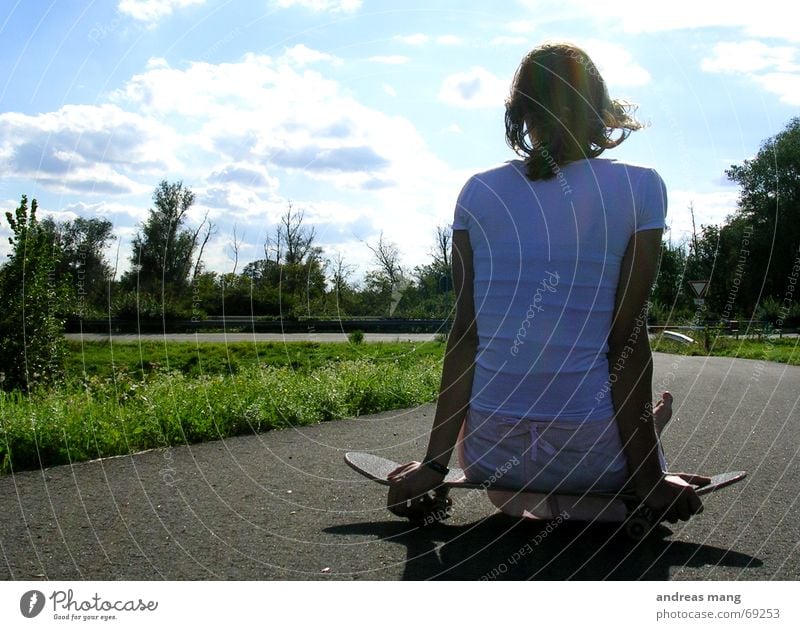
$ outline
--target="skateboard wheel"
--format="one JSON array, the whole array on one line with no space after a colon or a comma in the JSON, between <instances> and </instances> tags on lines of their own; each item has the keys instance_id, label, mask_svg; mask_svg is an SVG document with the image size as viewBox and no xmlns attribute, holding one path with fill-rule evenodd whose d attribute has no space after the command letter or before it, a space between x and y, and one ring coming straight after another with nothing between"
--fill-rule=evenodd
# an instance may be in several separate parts
<instances>
[{"instance_id":1,"label":"skateboard wheel","mask_svg":"<svg viewBox=\"0 0 800 630\"><path fill-rule=\"evenodd\" d=\"M625 532L628 537L635 541L642 540L647 534L650 528L650 522L645 518L641 516L633 516L625 523Z\"/></svg>"},{"instance_id":2,"label":"skateboard wheel","mask_svg":"<svg viewBox=\"0 0 800 630\"><path fill-rule=\"evenodd\" d=\"M413 521L415 525L424 526L445 520L451 516L452 501L448 496L446 490L441 493L438 489L432 494L426 495L423 499L423 504L425 508L425 513L417 517Z\"/></svg>"}]
</instances>

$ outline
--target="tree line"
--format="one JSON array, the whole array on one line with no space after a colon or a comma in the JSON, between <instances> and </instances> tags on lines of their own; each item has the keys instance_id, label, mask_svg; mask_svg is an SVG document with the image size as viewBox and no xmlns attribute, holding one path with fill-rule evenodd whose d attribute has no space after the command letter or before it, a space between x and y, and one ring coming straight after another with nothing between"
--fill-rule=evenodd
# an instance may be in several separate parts
<instances>
[{"instance_id":1,"label":"tree line","mask_svg":"<svg viewBox=\"0 0 800 630\"><path fill-rule=\"evenodd\" d=\"M22 387L56 373L63 354L62 331L66 318L193 319L224 315L251 315L281 318L376 316L406 318L448 318L453 306L450 228L438 226L432 236L428 262L410 269L403 265L399 246L381 234L376 242L367 243L374 264L358 282L354 268L340 252L327 256L302 211L290 203L263 242L263 257L239 268L240 237L235 230L228 246L233 271L221 273L204 268L205 247L218 231L207 216L196 226L187 219L196 197L182 182L161 181L155 188L149 213L133 240L128 270L118 275L104 254L115 239L112 223L104 218L79 218L62 222L38 218L38 203L23 196L15 212L6 212L12 251L0 269L0 379L3 389ZM755 157L725 171L729 179L741 186L737 209L722 225L702 225L687 242L662 243L660 272L651 298L650 323L677 324L704 321L765 319L781 326L797 326L800 313L794 294L800 263L800 121L796 117L777 135L765 141ZM688 281L709 280L704 307L696 307Z\"/></svg>"}]
</instances>

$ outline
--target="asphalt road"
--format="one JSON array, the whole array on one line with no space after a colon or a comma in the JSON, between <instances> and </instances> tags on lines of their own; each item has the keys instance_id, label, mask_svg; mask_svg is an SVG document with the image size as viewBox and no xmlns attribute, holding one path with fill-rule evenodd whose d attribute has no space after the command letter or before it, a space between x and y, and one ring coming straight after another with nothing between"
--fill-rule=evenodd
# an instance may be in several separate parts
<instances>
[{"instance_id":1,"label":"asphalt road","mask_svg":"<svg viewBox=\"0 0 800 630\"><path fill-rule=\"evenodd\" d=\"M448 521L419 531L385 511L385 489L354 474L341 460L346 450L371 450L401 461L421 456L432 417L432 406L110 459L0 477L0 577L7 579L111 580L192 579L333 579L337 580L470 579L492 576L504 579L793 580L800 578L799 520L800 472L798 452L800 368L747 360L656 355L656 389L670 388L676 398L676 416L664 436L671 469L714 473L744 468L750 474L746 481L705 498L705 512L686 524L663 526L644 542L634 543L615 533L615 525L556 524L521 522L499 515L479 491L455 493L456 514Z\"/></svg>"}]
</instances>

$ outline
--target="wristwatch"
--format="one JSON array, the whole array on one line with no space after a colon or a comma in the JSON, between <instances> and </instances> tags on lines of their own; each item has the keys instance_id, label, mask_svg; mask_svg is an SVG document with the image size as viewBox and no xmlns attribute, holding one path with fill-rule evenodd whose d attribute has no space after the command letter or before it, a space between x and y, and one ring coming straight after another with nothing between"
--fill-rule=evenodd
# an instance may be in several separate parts
<instances>
[{"instance_id":1,"label":"wristwatch","mask_svg":"<svg viewBox=\"0 0 800 630\"><path fill-rule=\"evenodd\" d=\"M449 472L449 468L441 464L434 460L430 459L427 459L422 462L422 464L430 468L434 471L444 476L446 476Z\"/></svg>"}]
</instances>

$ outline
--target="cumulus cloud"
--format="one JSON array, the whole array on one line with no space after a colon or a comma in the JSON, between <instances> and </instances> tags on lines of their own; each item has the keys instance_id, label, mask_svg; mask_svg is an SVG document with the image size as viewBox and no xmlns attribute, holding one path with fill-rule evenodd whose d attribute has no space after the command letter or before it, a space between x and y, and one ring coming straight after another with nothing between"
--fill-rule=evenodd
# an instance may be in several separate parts
<instances>
[{"instance_id":1,"label":"cumulus cloud","mask_svg":"<svg viewBox=\"0 0 800 630\"><path fill-rule=\"evenodd\" d=\"M268 190L275 190L278 186L278 180L268 174L267 170L259 165L255 165L242 163L224 165L211 172L207 178L208 182L214 184L238 184L252 188Z\"/></svg>"},{"instance_id":2,"label":"cumulus cloud","mask_svg":"<svg viewBox=\"0 0 800 630\"><path fill-rule=\"evenodd\" d=\"M323 61L333 63L338 65L342 63L341 59L327 53L312 49L302 44L298 44L286 50L279 61L297 67L301 67L310 64Z\"/></svg>"},{"instance_id":3,"label":"cumulus cloud","mask_svg":"<svg viewBox=\"0 0 800 630\"><path fill-rule=\"evenodd\" d=\"M244 228L276 222L290 197L303 211L342 191L366 240L383 230L398 242L408 243L408 260L425 260L430 243L419 237L420 232L447 221L457 194L468 174L456 172L432 152L411 121L365 105L355 97L350 89L329 76L329 59L307 47L292 47L294 54L264 55L249 54L236 61L215 64L199 61L172 68L163 58L154 59L110 96L112 103L96 106L71 106L37 116L9 113L0 115L0 166L10 179L28 179L57 192L82 197L87 206L74 209L82 214L118 214L115 226L125 249L136 226L146 215L154 185L161 179L182 179L196 194L194 213L208 213L224 234L234 219ZM218 238L207 248L209 265L227 260ZM130 194L141 195L142 206L121 203ZM345 213L340 220L351 221Z\"/></svg>"},{"instance_id":4,"label":"cumulus cloud","mask_svg":"<svg viewBox=\"0 0 800 630\"><path fill-rule=\"evenodd\" d=\"M598 39L590 39L583 44L583 48L592 59L608 84L614 86L639 86L648 84L652 80L649 72L635 61L631 53L621 45Z\"/></svg>"},{"instance_id":5,"label":"cumulus cloud","mask_svg":"<svg viewBox=\"0 0 800 630\"><path fill-rule=\"evenodd\" d=\"M176 9L180 9L192 5L198 5L203 4L206 0L120 0L118 4L118 9L120 13L127 15L138 21L147 22L152 24L169 15Z\"/></svg>"},{"instance_id":6,"label":"cumulus cloud","mask_svg":"<svg viewBox=\"0 0 800 630\"><path fill-rule=\"evenodd\" d=\"M797 63L798 48L789 46L771 46L756 40L734 42L720 42L713 47L711 56L702 60L701 67L704 71L711 72L740 73L749 73L767 70L787 71L794 72L800 71L800 67Z\"/></svg>"},{"instance_id":7,"label":"cumulus cloud","mask_svg":"<svg viewBox=\"0 0 800 630\"><path fill-rule=\"evenodd\" d=\"M272 162L282 167L312 170L342 172L366 172L383 169L389 164L388 160L380 155L372 148L368 146L341 147L328 149L312 145L303 147L282 149L272 155Z\"/></svg>"},{"instance_id":8,"label":"cumulus cloud","mask_svg":"<svg viewBox=\"0 0 800 630\"><path fill-rule=\"evenodd\" d=\"M509 88L508 82L500 79L482 67L475 67L466 72L457 73L445 78L439 92L439 99L448 104L458 107L469 108L502 107Z\"/></svg>"},{"instance_id":9,"label":"cumulus cloud","mask_svg":"<svg viewBox=\"0 0 800 630\"><path fill-rule=\"evenodd\" d=\"M405 44L412 45L420 45L426 43L430 41L430 37L423 33L416 33L409 35L396 35L394 38L395 40Z\"/></svg>"},{"instance_id":10,"label":"cumulus cloud","mask_svg":"<svg viewBox=\"0 0 800 630\"><path fill-rule=\"evenodd\" d=\"M741 74L748 77L770 92L779 95L781 101L789 105L800 105L800 63L798 63L799 51L797 47L768 45L755 39L741 42L722 42L713 47L711 55L702 60L701 67L705 72L735 74Z\"/></svg>"},{"instance_id":11,"label":"cumulus cloud","mask_svg":"<svg viewBox=\"0 0 800 630\"><path fill-rule=\"evenodd\" d=\"M193 123L194 129L187 135L196 146L229 162L257 163L300 172L315 178L324 179L344 188L371 186L370 182L402 160L421 168L421 156L427 156L442 167L430 154L419 134L410 123L362 105L337 83L314 70L296 66L284 56L276 60L267 56L248 54L240 62L219 64L193 63L184 69L156 67L135 76L116 95L117 102L136 106L154 117L166 119L177 115ZM392 140L391 158L384 154L387 138ZM392 133L401 127L404 133ZM240 87L247 84L246 93Z\"/></svg>"},{"instance_id":12,"label":"cumulus cloud","mask_svg":"<svg viewBox=\"0 0 800 630\"><path fill-rule=\"evenodd\" d=\"M669 205L670 209L667 216L667 222L670 226L672 239L677 242L692 236L692 219L688 208L690 204L694 206L695 219L698 230L700 225L719 225L736 210L738 197L738 190L732 190L728 187L725 189L701 193L678 189L669 191Z\"/></svg>"},{"instance_id":13,"label":"cumulus cloud","mask_svg":"<svg viewBox=\"0 0 800 630\"><path fill-rule=\"evenodd\" d=\"M179 163L171 151L178 139L172 129L134 113L127 112L114 105L70 105L53 112L34 115L11 113L0 114L0 163L6 176L33 179L50 188L62 192L104 192L116 194L138 192L141 188L129 175L147 175L179 167Z\"/></svg>"}]
</instances>

